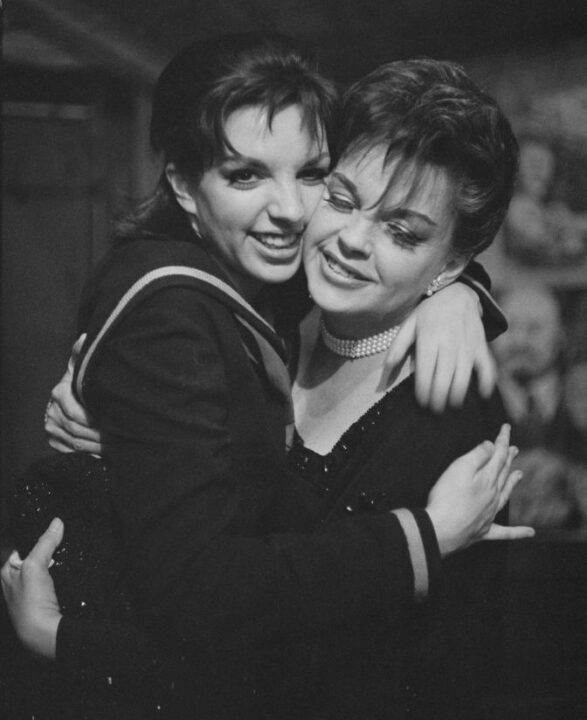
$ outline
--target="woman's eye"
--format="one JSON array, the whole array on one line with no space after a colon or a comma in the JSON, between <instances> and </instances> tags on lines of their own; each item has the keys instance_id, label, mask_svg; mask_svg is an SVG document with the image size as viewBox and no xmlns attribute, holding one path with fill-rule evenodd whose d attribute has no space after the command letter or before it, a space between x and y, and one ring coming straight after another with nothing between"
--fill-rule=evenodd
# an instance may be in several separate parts
<instances>
[{"instance_id":1,"label":"woman's eye","mask_svg":"<svg viewBox=\"0 0 587 720\"><path fill-rule=\"evenodd\" d=\"M387 230L395 242L402 247L413 248L421 242L420 238L411 230L407 227L400 223L392 222L387 224Z\"/></svg>"},{"instance_id":2,"label":"woman's eye","mask_svg":"<svg viewBox=\"0 0 587 720\"><path fill-rule=\"evenodd\" d=\"M328 174L328 169L321 167L313 167L302 170L299 176L302 181L311 184L319 184L323 183L325 179Z\"/></svg>"},{"instance_id":3,"label":"woman's eye","mask_svg":"<svg viewBox=\"0 0 587 720\"><path fill-rule=\"evenodd\" d=\"M242 169L231 172L228 176L228 180L231 185L239 185L243 186L247 185L251 185L259 180L259 176L257 172L252 170L246 169Z\"/></svg>"},{"instance_id":4,"label":"woman's eye","mask_svg":"<svg viewBox=\"0 0 587 720\"><path fill-rule=\"evenodd\" d=\"M354 202L346 196L327 190L324 196L324 201L336 210L342 212L352 212L355 208Z\"/></svg>"}]
</instances>

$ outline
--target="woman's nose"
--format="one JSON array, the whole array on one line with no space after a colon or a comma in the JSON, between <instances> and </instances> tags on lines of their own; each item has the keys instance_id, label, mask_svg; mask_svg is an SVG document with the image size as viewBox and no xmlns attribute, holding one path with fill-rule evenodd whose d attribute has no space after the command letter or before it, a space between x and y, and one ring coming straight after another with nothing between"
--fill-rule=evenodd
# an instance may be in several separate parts
<instances>
[{"instance_id":1,"label":"woman's nose","mask_svg":"<svg viewBox=\"0 0 587 720\"><path fill-rule=\"evenodd\" d=\"M286 182L276 186L268 209L271 216L277 220L286 221L291 224L302 224L305 219L305 209L300 189L296 182Z\"/></svg>"},{"instance_id":2,"label":"woman's nose","mask_svg":"<svg viewBox=\"0 0 587 720\"><path fill-rule=\"evenodd\" d=\"M342 252L348 256L359 255L364 256L368 255L370 244L368 228L358 220L353 220L351 217L345 226L338 231L338 241Z\"/></svg>"}]
</instances>

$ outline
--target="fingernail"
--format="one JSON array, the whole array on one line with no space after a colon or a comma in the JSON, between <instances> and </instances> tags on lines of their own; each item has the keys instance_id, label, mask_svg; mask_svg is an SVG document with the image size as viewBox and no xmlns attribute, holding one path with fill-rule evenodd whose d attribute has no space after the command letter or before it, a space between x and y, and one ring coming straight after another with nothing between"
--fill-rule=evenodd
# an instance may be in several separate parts
<instances>
[{"instance_id":1,"label":"fingernail","mask_svg":"<svg viewBox=\"0 0 587 720\"><path fill-rule=\"evenodd\" d=\"M53 532L57 532L58 531L62 528L63 524L60 518L54 518L51 522L48 529Z\"/></svg>"}]
</instances>

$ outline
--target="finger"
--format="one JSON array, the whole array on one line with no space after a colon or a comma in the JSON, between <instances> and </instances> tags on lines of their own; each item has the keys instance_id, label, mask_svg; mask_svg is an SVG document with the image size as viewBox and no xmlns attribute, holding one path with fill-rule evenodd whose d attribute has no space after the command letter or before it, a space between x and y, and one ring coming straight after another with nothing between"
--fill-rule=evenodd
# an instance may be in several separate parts
<instances>
[{"instance_id":1,"label":"finger","mask_svg":"<svg viewBox=\"0 0 587 720\"><path fill-rule=\"evenodd\" d=\"M510 446L508 449L507 457L505 462L498 476L497 481L497 486L500 493L502 493L511 473L511 466L513 461L518 454L518 448L515 446Z\"/></svg>"},{"instance_id":2,"label":"finger","mask_svg":"<svg viewBox=\"0 0 587 720\"><path fill-rule=\"evenodd\" d=\"M499 450L504 456L504 462L510 448L511 426L509 423L503 423L494 442L495 451Z\"/></svg>"},{"instance_id":3,"label":"finger","mask_svg":"<svg viewBox=\"0 0 587 720\"><path fill-rule=\"evenodd\" d=\"M49 418L53 418L58 422L62 418L68 421L76 422L82 425L89 425L86 409L78 402L74 396L71 384L61 381L53 390L51 396L52 401L47 410Z\"/></svg>"},{"instance_id":4,"label":"finger","mask_svg":"<svg viewBox=\"0 0 587 720\"><path fill-rule=\"evenodd\" d=\"M72 452L77 450L74 437L61 427L52 423L47 423L45 430L49 438L49 444L59 450L66 452Z\"/></svg>"},{"instance_id":5,"label":"finger","mask_svg":"<svg viewBox=\"0 0 587 720\"><path fill-rule=\"evenodd\" d=\"M78 438L68 438L66 443L55 439L56 438L50 438L48 442L49 445L56 450L63 453L70 453L74 452L79 453L90 454L100 456L103 454L103 448L101 444L86 440L82 440Z\"/></svg>"},{"instance_id":6,"label":"finger","mask_svg":"<svg viewBox=\"0 0 587 720\"><path fill-rule=\"evenodd\" d=\"M48 566L56 549L62 541L64 528L62 522L58 517L52 520L46 531L41 535L36 544L32 549L27 557L27 560L35 562L44 567Z\"/></svg>"},{"instance_id":7,"label":"finger","mask_svg":"<svg viewBox=\"0 0 587 720\"><path fill-rule=\"evenodd\" d=\"M448 400L448 403L451 407L458 408L462 407L466 395L469 387L473 366L466 355L463 353L457 357L457 365L455 370Z\"/></svg>"},{"instance_id":8,"label":"finger","mask_svg":"<svg viewBox=\"0 0 587 720\"><path fill-rule=\"evenodd\" d=\"M427 347L425 343L421 342L416 349L415 360L415 392L418 403L425 407L430 405L431 396L431 392L437 359L436 352L429 347Z\"/></svg>"},{"instance_id":9,"label":"finger","mask_svg":"<svg viewBox=\"0 0 587 720\"><path fill-rule=\"evenodd\" d=\"M96 443L100 442L101 438L100 432L94 428L81 424L74 420L70 420L64 423L65 428L70 435L76 439L88 441Z\"/></svg>"},{"instance_id":10,"label":"finger","mask_svg":"<svg viewBox=\"0 0 587 720\"><path fill-rule=\"evenodd\" d=\"M75 411L76 419L71 417L64 413L59 405L54 401L48 409L45 424L45 430L48 435L57 437L61 440L71 445L67 438L68 435L72 437L90 441L96 443L101 443L101 436L100 431L90 425L85 409L75 401Z\"/></svg>"},{"instance_id":11,"label":"finger","mask_svg":"<svg viewBox=\"0 0 587 720\"><path fill-rule=\"evenodd\" d=\"M75 449L69 446L64 444L52 437L50 437L48 441L49 446L58 451L62 453L70 453L75 452Z\"/></svg>"},{"instance_id":12,"label":"finger","mask_svg":"<svg viewBox=\"0 0 587 720\"><path fill-rule=\"evenodd\" d=\"M522 471L517 470L509 474L508 478L501 492L498 507L498 511L502 509L509 500L513 491L524 476Z\"/></svg>"},{"instance_id":13,"label":"finger","mask_svg":"<svg viewBox=\"0 0 587 720\"><path fill-rule=\"evenodd\" d=\"M7 562L9 566L13 569L18 570L21 568L23 561L18 552L18 551L14 550L10 555Z\"/></svg>"},{"instance_id":14,"label":"finger","mask_svg":"<svg viewBox=\"0 0 587 720\"><path fill-rule=\"evenodd\" d=\"M68 418L57 410L52 410L45 424L45 429L48 433L61 436L68 435L73 438L78 437L84 438L88 436L94 438L96 431L86 427L75 421Z\"/></svg>"},{"instance_id":15,"label":"finger","mask_svg":"<svg viewBox=\"0 0 587 720\"><path fill-rule=\"evenodd\" d=\"M68 371L71 367L72 372L78 357L80 354L87 335L88 334L84 333L77 339L72 348L71 354L70 358L68 362Z\"/></svg>"},{"instance_id":16,"label":"finger","mask_svg":"<svg viewBox=\"0 0 587 720\"><path fill-rule=\"evenodd\" d=\"M3 586L11 583L11 576L14 577L13 572L21 570L23 560L15 549L10 555L2 567L0 574Z\"/></svg>"},{"instance_id":17,"label":"finger","mask_svg":"<svg viewBox=\"0 0 587 720\"><path fill-rule=\"evenodd\" d=\"M489 398L492 394L495 388L497 381L497 365L488 347L484 344L478 353L475 359L475 368L478 380L479 392L483 398Z\"/></svg>"},{"instance_id":18,"label":"finger","mask_svg":"<svg viewBox=\"0 0 587 720\"><path fill-rule=\"evenodd\" d=\"M438 354L432 379L432 383L430 391L430 406L434 413L441 413L445 410L454 380L454 373L458 361L456 356L449 356L446 349Z\"/></svg>"},{"instance_id":19,"label":"finger","mask_svg":"<svg viewBox=\"0 0 587 720\"><path fill-rule=\"evenodd\" d=\"M402 325L390 348L385 358L385 368L391 371L397 368L401 367L402 363L409 353L415 341L415 330L416 326L415 321L411 315Z\"/></svg>"},{"instance_id":20,"label":"finger","mask_svg":"<svg viewBox=\"0 0 587 720\"><path fill-rule=\"evenodd\" d=\"M485 469L487 479L498 484L501 472L508 460L509 454L510 425L504 424L501 428L499 433L495 440L493 453Z\"/></svg>"},{"instance_id":21,"label":"finger","mask_svg":"<svg viewBox=\"0 0 587 720\"><path fill-rule=\"evenodd\" d=\"M61 453L71 453L76 452L98 456L102 456L104 451L101 442L97 443L90 441L69 438L66 444L51 436L48 441L49 446Z\"/></svg>"},{"instance_id":22,"label":"finger","mask_svg":"<svg viewBox=\"0 0 587 720\"><path fill-rule=\"evenodd\" d=\"M502 526L494 523L483 537L482 540L487 540L491 541L500 540L517 540L531 538L535 537L535 531L532 527L526 526Z\"/></svg>"}]
</instances>

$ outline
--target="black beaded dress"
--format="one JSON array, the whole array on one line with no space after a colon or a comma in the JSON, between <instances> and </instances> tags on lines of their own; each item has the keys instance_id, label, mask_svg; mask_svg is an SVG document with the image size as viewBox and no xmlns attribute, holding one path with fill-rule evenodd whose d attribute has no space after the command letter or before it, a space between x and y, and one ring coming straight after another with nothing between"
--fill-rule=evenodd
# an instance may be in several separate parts
<instances>
[{"instance_id":1,"label":"black beaded dress","mask_svg":"<svg viewBox=\"0 0 587 720\"><path fill-rule=\"evenodd\" d=\"M503 549L486 543L469 549L446 561L442 587L436 587L430 600L416 609L408 622L398 623L390 616L364 614L361 618L319 634L310 657L313 686L321 688L320 697L312 697L313 711L306 716L322 719L367 718L371 720L399 718L476 720L483 717L493 695L492 683L500 666L499 596L502 589ZM344 433L325 457L305 447L298 434L289 455L291 466L314 493L319 523L330 524L350 515L385 512L398 507L424 507L429 490L449 463L484 439L495 437L504 418L501 400L496 394L489 402L480 398L473 384L462 410L435 415L419 406L415 400L413 376L387 393Z\"/></svg>"}]
</instances>

